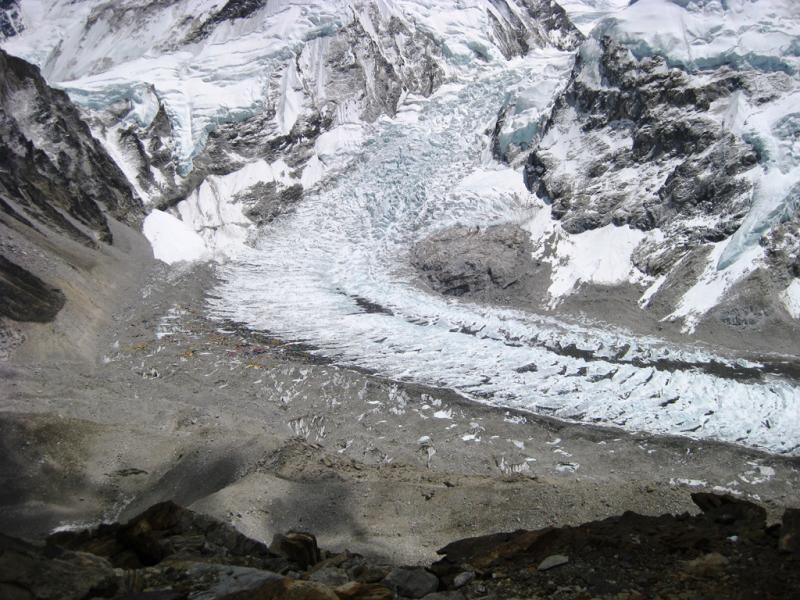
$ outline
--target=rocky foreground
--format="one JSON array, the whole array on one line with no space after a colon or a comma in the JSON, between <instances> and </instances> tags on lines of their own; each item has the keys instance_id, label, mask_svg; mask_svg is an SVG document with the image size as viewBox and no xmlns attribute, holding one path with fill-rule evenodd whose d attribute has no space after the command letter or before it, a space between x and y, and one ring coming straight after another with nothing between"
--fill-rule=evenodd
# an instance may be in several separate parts
<instances>
[{"instance_id":1,"label":"rocky foreground","mask_svg":"<svg viewBox=\"0 0 800 600\"><path fill-rule=\"evenodd\" d=\"M318 548L315 536L301 531L275 535L270 546L245 536L230 525L169 502L158 503L126 523L105 524L91 530L59 532L38 543L0 535L0 597L7 599L56 599L111 598L167 600L198 599L388 600L395 598L459 599L486 598L797 598L800 590L800 509L787 509L780 524L768 526L764 508L729 496L699 493L691 495L701 514L643 516L632 512L579 526L495 534L456 541L438 551L443 558L429 566L395 566L345 551L336 555Z\"/></svg>"}]
</instances>

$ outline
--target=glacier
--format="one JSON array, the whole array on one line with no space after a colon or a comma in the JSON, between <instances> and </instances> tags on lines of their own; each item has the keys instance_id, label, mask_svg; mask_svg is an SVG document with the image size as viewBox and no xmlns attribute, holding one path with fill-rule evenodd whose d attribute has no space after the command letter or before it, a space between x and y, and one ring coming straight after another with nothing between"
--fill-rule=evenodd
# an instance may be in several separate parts
<instances>
[{"instance_id":1,"label":"glacier","mask_svg":"<svg viewBox=\"0 0 800 600\"><path fill-rule=\"evenodd\" d=\"M580 422L735 443L784 454L800 454L797 379L688 339L682 344L548 311L588 286L636 286L642 311L680 276L681 257L669 273L648 273L641 265L642 248L686 244L685 232L715 229L715 218L696 214L675 218L675 229L612 220L576 233L558 220L551 199L526 189L522 166L534 148L549 151L566 177L582 168L595 152L567 99L573 84L605 96L618 92L603 75L604 45L611 38L636 60L660 59L649 64L656 75L679 73L697 87L721 74L744 73L765 90L738 91L711 99L703 115L758 156L739 179L752 188L738 229L701 242L704 262L664 318L683 322L688 334L746 278L769 264L764 234L797 216L800 166L797 142L800 8L790 0L565 0L562 5L581 33L559 24L559 11L533 20L530 9L556 6L547 0L375 0L276 0L254 3L250 14L223 19L228 3L218 0L157 3L31 0L20 5L20 29L3 41L3 47L38 64L50 82L66 90L89 116L95 132L152 210L144 226L157 257L167 262L216 259L223 281L209 301L212 313L305 345L342 364L370 370L391 379L452 388L472 400ZM531 235L536 258L550 266L549 305L534 313L440 296L422 288L406 258L416 242L451 225L479 229L506 223L516 223ZM669 157L663 169L622 167L598 181L595 197L629 190L632 196L653 196L679 162ZM590 141L609 153L632 151L630 124L621 119ZM798 278L787 276L778 299L787 315L798 319ZM125 141L132 131L142 146L160 145L175 176ZM289 206L267 207L261 220L252 217L260 196L280 197ZM566 111L568 127L553 126L558 110ZM350 64L358 66L359 77L342 76Z\"/></svg>"},{"instance_id":2,"label":"glacier","mask_svg":"<svg viewBox=\"0 0 800 600\"><path fill-rule=\"evenodd\" d=\"M445 87L422 106L415 122L385 120L346 175L308 197L293 215L266 227L255 246L221 269L226 282L216 291L219 299L211 301L215 314L315 347L320 354L395 379L451 388L476 401L523 409L559 417L658 433L673 433L736 442L777 452L798 452L797 385L773 375L761 382L714 375L714 355L694 347L677 347L653 339L633 338L622 331L579 325L511 310L497 309L443 298L420 290L401 258L411 244L430 231L452 223L478 227L515 218L523 221L538 208L538 200L513 185L502 186L504 168L487 158L486 117L513 87L523 87L548 72L543 65L570 67L568 55L542 52L462 84ZM465 193L475 170L485 174L497 169L493 194ZM661 365L671 361L693 366L671 370ZM365 311L358 302L362 298L381 311ZM521 368L532 363L539 367L534 371Z\"/></svg>"}]
</instances>

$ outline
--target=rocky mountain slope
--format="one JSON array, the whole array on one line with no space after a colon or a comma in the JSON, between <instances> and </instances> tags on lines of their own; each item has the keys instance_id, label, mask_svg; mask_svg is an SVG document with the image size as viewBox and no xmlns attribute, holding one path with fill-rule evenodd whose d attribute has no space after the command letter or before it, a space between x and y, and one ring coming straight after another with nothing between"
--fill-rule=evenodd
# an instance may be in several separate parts
<instances>
[{"instance_id":1,"label":"rocky mountain slope","mask_svg":"<svg viewBox=\"0 0 800 600\"><path fill-rule=\"evenodd\" d=\"M82 296L98 293L91 285L93 266L114 242L114 230L126 230L119 236L134 238L144 216L141 202L128 184L122 172L93 136L65 92L48 87L37 67L0 50L0 202L0 231L2 235L2 255L0 262L0 317L19 322L48 322L53 320L68 300L80 303ZM69 329L88 327L90 319L79 318ZM16 344L13 333L5 333L3 346Z\"/></svg>"},{"instance_id":2,"label":"rocky mountain slope","mask_svg":"<svg viewBox=\"0 0 800 600\"><path fill-rule=\"evenodd\" d=\"M715 322L739 329L765 327L770 320L790 321L795 318L794 292L798 250L790 240L796 240L798 167L793 148L798 61L791 49L800 15L792 3L777 2L768 7L751 2L676 4L652 0L640 3L598 26L581 49L569 86L559 99L536 149L526 159L526 184L550 205L550 215L560 223L560 231L575 235L613 225L638 237L630 257L634 270L653 282L639 300L643 308L661 318L681 321L690 332L716 306ZM665 31L652 29L647 19L661 9L670 23ZM553 258L559 260L558 240L551 239ZM572 290L554 290L554 298ZM738 32L730 23L741 23Z\"/></svg>"}]
</instances>

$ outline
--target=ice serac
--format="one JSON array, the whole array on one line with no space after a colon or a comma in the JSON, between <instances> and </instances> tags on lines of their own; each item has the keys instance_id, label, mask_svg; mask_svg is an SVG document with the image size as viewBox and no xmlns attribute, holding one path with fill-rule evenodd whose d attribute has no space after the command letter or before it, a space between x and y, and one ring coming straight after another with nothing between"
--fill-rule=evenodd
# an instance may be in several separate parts
<instances>
[{"instance_id":1,"label":"ice serac","mask_svg":"<svg viewBox=\"0 0 800 600\"><path fill-rule=\"evenodd\" d=\"M525 166L527 187L552 206L552 214L569 235L612 225L661 232L658 237L644 240L634 253L634 263L641 274L659 280L641 304L664 309L663 316L683 320L690 331L737 286L760 270L775 290L784 288L793 274L793 265L779 262L797 251L787 248L797 227L799 170L796 138L800 85L797 37L800 27L800 8L792 1L753 2L749 0L689 2L674 0L640 0L623 11L599 22L580 49L571 81L557 102ZM507 159L505 148L516 140L499 135L498 155ZM686 265L714 260L711 266L687 272ZM713 287L713 300L696 303L691 298L707 297ZM779 229L782 250L772 249Z\"/></svg>"}]
</instances>

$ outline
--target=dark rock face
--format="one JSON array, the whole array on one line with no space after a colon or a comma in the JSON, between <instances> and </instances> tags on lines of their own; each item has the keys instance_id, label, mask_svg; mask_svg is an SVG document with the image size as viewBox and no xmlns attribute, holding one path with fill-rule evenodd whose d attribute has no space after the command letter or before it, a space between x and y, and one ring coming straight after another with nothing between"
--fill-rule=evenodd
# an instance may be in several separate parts
<instances>
[{"instance_id":1,"label":"dark rock face","mask_svg":"<svg viewBox=\"0 0 800 600\"><path fill-rule=\"evenodd\" d=\"M74 599L100 597L111 597L118 589L117 577L110 563L106 560L93 554L67 551L59 549L52 553L48 553L43 546L29 543L0 534L0 597L11 600L47 599L52 598Z\"/></svg>"},{"instance_id":2,"label":"dark rock face","mask_svg":"<svg viewBox=\"0 0 800 600\"><path fill-rule=\"evenodd\" d=\"M562 50L572 50L583 40L583 36L573 25L560 5L549 0L523 0L520 7L531 20L525 23L505 0L490 0L495 11L488 11L488 16L493 28L494 41L507 59L517 56L522 56L529 52L531 40L535 46L543 47L551 44Z\"/></svg>"},{"instance_id":3,"label":"dark rock face","mask_svg":"<svg viewBox=\"0 0 800 600\"><path fill-rule=\"evenodd\" d=\"M15 35L24 29L24 25L20 13L18 0L0 0L0 41L6 39Z\"/></svg>"},{"instance_id":4,"label":"dark rock face","mask_svg":"<svg viewBox=\"0 0 800 600\"><path fill-rule=\"evenodd\" d=\"M52 320L65 304L65 297L61 291L48 285L39 278L0 255L0 315L18 321L28 321L47 322Z\"/></svg>"},{"instance_id":5,"label":"dark rock face","mask_svg":"<svg viewBox=\"0 0 800 600\"><path fill-rule=\"evenodd\" d=\"M760 242L766 253L772 272L778 275L783 275L786 285L790 281L789 277L800 277L800 214L796 214L791 218L775 227L769 236L763 237Z\"/></svg>"},{"instance_id":6,"label":"dark rock face","mask_svg":"<svg viewBox=\"0 0 800 600\"><path fill-rule=\"evenodd\" d=\"M439 552L445 557L431 567L447 586L454 587L454 579L468 567L479 575L470 586L479 585L493 597L550 597L559 589L563 597L639 598L652 597L792 598L800 592L797 556L784 549L796 534L795 511L787 511L783 527L767 527L765 510L747 501L710 494L693 494L692 498L704 513L696 516L682 515L644 516L629 512L620 516L579 526L507 533L467 539L452 543Z\"/></svg>"},{"instance_id":7,"label":"dark rock face","mask_svg":"<svg viewBox=\"0 0 800 600\"><path fill-rule=\"evenodd\" d=\"M393 590L400 596L410 598L422 598L438 590L439 582L438 578L433 574L423 568L396 568L391 571L383 581L384 585Z\"/></svg>"},{"instance_id":8,"label":"dark rock face","mask_svg":"<svg viewBox=\"0 0 800 600\"><path fill-rule=\"evenodd\" d=\"M450 228L437 233L417 243L413 248L410 259L412 264L419 270L426 281L435 289L446 295L458 296L489 290L505 290L519 283L520 279L530 275L531 268L529 235L519 228L511 225L492 226L484 231L462 227Z\"/></svg>"},{"instance_id":9,"label":"dark rock face","mask_svg":"<svg viewBox=\"0 0 800 600\"><path fill-rule=\"evenodd\" d=\"M121 221L135 226L141 221L142 205L132 191L121 171L94 138L72 103L64 92L48 87L37 68L0 50L0 165L0 205L7 218L31 222L37 230L42 226L72 238L85 245L92 246L100 242L111 243L112 237L105 219L106 212Z\"/></svg>"},{"instance_id":10,"label":"dark rock face","mask_svg":"<svg viewBox=\"0 0 800 600\"><path fill-rule=\"evenodd\" d=\"M291 211L293 206L301 200L303 195L303 187L297 184L279 191L275 182L255 185L239 198L244 203L249 206L245 214L258 225L266 224L278 217Z\"/></svg>"},{"instance_id":11,"label":"dark rock face","mask_svg":"<svg viewBox=\"0 0 800 600\"><path fill-rule=\"evenodd\" d=\"M312 534L293 532L277 534L270 547L242 535L229 525L181 507L171 502L164 502L153 506L128 522L103 525L91 530L50 535L45 545L36 545L0 535L0 592L3 598L150 598L257 599L392 600L396 595L385 585L360 581L358 574L372 572L387 573L391 568L370 563L358 555L346 553L336 555L320 551ZM427 572L428 577L438 586L438 578Z\"/></svg>"},{"instance_id":12,"label":"dark rock face","mask_svg":"<svg viewBox=\"0 0 800 600\"><path fill-rule=\"evenodd\" d=\"M557 103L540 146L528 157L524 179L529 188L553 204L553 214L571 234L612 224L647 230L658 227L670 232L670 243L682 239L693 245L725 239L737 229L751 204L751 185L744 174L758 163L757 153L750 145L730 133L707 113L713 102L749 88L748 76L721 68L699 82L678 69L669 69L661 58L635 59L627 49L608 38L587 41L577 62L571 84ZM563 159L553 144L556 137L567 137L574 148L569 151L570 168L561 167ZM708 221L702 225L684 226L682 222L693 218Z\"/></svg>"},{"instance_id":13,"label":"dark rock face","mask_svg":"<svg viewBox=\"0 0 800 600\"><path fill-rule=\"evenodd\" d=\"M267 4L267 0L229 0L223 7L204 22L192 33L187 37L187 41L196 41L208 36L215 27L221 23L234 20L248 17L258 10L262 8Z\"/></svg>"},{"instance_id":14,"label":"dark rock face","mask_svg":"<svg viewBox=\"0 0 800 600\"><path fill-rule=\"evenodd\" d=\"M178 506L171 502L164 502L153 506L127 523L123 524L101 525L96 530L58 533L47 539L48 546L101 555L117 568L138 568L156 565L167 559L176 560L186 559L199 560L202 555L213 556L217 563L281 571L289 563L272 552L263 544L247 538L228 525Z\"/></svg>"},{"instance_id":15,"label":"dark rock face","mask_svg":"<svg viewBox=\"0 0 800 600\"><path fill-rule=\"evenodd\" d=\"M532 34L536 45L543 47L550 45L562 50L574 50L585 38L570 20L565 11L558 3L551 0L523 0L521 4L536 29Z\"/></svg>"},{"instance_id":16,"label":"dark rock face","mask_svg":"<svg viewBox=\"0 0 800 600\"><path fill-rule=\"evenodd\" d=\"M277 534L274 538L269 550L275 553L298 565L303 569L307 569L317 564L321 561L321 555L315 537L311 534L303 532L290 532L285 535L281 534Z\"/></svg>"}]
</instances>

